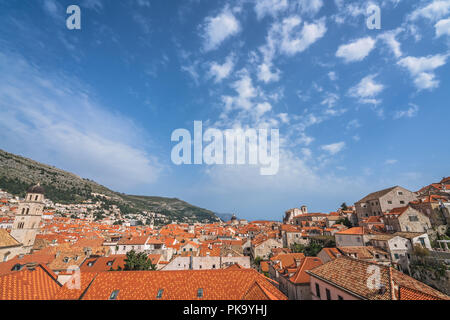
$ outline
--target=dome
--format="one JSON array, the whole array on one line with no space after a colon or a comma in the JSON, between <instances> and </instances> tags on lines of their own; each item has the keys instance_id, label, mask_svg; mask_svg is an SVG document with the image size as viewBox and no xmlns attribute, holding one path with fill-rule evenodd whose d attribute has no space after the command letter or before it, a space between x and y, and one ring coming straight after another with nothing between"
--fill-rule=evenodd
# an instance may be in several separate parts
<instances>
[{"instance_id":1,"label":"dome","mask_svg":"<svg viewBox=\"0 0 450 320\"><path fill-rule=\"evenodd\" d=\"M43 194L45 193L45 189L41 186L39 185L41 184L36 184L38 185L35 185L31 187L27 190L27 193L39 194Z\"/></svg>"}]
</instances>

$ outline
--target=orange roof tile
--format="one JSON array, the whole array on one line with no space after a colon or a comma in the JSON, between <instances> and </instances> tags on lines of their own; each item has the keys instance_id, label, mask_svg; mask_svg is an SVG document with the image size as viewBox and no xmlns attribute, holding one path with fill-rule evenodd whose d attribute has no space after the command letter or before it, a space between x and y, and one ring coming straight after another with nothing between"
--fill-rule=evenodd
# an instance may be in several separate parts
<instances>
[{"instance_id":1,"label":"orange roof tile","mask_svg":"<svg viewBox=\"0 0 450 320\"><path fill-rule=\"evenodd\" d=\"M117 300L156 300L158 291L163 289L161 300L240 300L249 297L248 292L256 282L262 289L267 299L286 300L285 296L267 279L253 269L221 269L217 270L152 271L106 272L99 273L95 276L89 276L83 285L87 289L82 297L83 300L108 300L113 291L118 291ZM63 286L56 296L59 299L77 299L81 297L80 290L77 294ZM199 289L203 289L203 297L199 299L197 295Z\"/></svg>"}]
</instances>

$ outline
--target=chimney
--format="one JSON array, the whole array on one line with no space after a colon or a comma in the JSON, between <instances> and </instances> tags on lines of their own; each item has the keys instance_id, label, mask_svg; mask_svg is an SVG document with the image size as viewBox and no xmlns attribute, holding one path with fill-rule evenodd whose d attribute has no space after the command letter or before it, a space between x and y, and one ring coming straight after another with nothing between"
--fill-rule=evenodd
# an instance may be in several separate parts
<instances>
[{"instance_id":1,"label":"chimney","mask_svg":"<svg viewBox=\"0 0 450 320\"><path fill-rule=\"evenodd\" d=\"M84 249L84 253L87 257L91 257L90 256L92 253L92 249L88 247L87 247L85 248Z\"/></svg>"}]
</instances>

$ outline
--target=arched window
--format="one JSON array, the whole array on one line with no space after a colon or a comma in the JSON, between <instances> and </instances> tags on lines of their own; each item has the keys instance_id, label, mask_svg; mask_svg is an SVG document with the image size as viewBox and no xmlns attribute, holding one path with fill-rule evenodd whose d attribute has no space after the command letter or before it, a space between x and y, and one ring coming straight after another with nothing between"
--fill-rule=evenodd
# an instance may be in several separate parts
<instances>
[{"instance_id":1,"label":"arched window","mask_svg":"<svg viewBox=\"0 0 450 320\"><path fill-rule=\"evenodd\" d=\"M31 209L27 208L26 213L27 216L29 214L29 210Z\"/></svg>"},{"instance_id":2,"label":"arched window","mask_svg":"<svg viewBox=\"0 0 450 320\"><path fill-rule=\"evenodd\" d=\"M39 196L37 194L35 197L35 201L37 201Z\"/></svg>"},{"instance_id":3,"label":"arched window","mask_svg":"<svg viewBox=\"0 0 450 320\"><path fill-rule=\"evenodd\" d=\"M25 208L22 208L22 210L21 214L23 215L25 212Z\"/></svg>"}]
</instances>

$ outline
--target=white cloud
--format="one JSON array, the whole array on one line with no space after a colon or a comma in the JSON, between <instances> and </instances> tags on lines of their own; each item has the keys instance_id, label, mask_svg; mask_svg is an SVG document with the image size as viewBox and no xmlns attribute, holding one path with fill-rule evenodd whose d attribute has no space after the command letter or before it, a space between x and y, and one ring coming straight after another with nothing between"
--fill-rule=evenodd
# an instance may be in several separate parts
<instances>
[{"instance_id":1,"label":"white cloud","mask_svg":"<svg viewBox=\"0 0 450 320\"><path fill-rule=\"evenodd\" d=\"M410 108L406 109L408 110L397 111L394 116L394 119L408 118L412 118L416 116L417 116L419 109L418 105L410 104Z\"/></svg>"},{"instance_id":2,"label":"white cloud","mask_svg":"<svg viewBox=\"0 0 450 320\"><path fill-rule=\"evenodd\" d=\"M380 101L376 99L377 95L381 93L385 89L384 85L378 83L373 79L378 75L368 75L359 82L356 86L352 87L349 91L349 95L353 97L358 98L361 103L365 103L376 104L380 103Z\"/></svg>"},{"instance_id":3,"label":"white cloud","mask_svg":"<svg viewBox=\"0 0 450 320\"><path fill-rule=\"evenodd\" d=\"M337 76L335 72L330 72L329 71L328 76L331 81L333 81L337 80Z\"/></svg>"},{"instance_id":4,"label":"white cloud","mask_svg":"<svg viewBox=\"0 0 450 320\"><path fill-rule=\"evenodd\" d=\"M224 41L228 38L237 34L241 31L241 26L239 22L228 8L225 8L218 16L212 17L207 17L203 26L202 26L204 42L204 49L208 51L217 49L221 44Z\"/></svg>"},{"instance_id":5,"label":"white cloud","mask_svg":"<svg viewBox=\"0 0 450 320\"><path fill-rule=\"evenodd\" d=\"M137 2L138 6L143 7L150 7L151 5L149 0L137 0Z\"/></svg>"},{"instance_id":6,"label":"white cloud","mask_svg":"<svg viewBox=\"0 0 450 320\"><path fill-rule=\"evenodd\" d=\"M61 5L57 1L53 0L44 0L43 5L43 7L44 11L54 19L58 21L58 23L62 23L64 20L65 15L65 11Z\"/></svg>"},{"instance_id":7,"label":"white cloud","mask_svg":"<svg viewBox=\"0 0 450 320\"><path fill-rule=\"evenodd\" d=\"M323 6L323 0L295 0L291 1L285 0L255 0L255 10L258 20L259 20L269 15L273 17L277 17L282 13L288 12L292 13L296 12L313 16L318 13Z\"/></svg>"},{"instance_id":8,"label":"white cloud","mask_svg":"<svg viewBox=\"0 0 450 320\"><path fill-rule=\"evenodd\" d=\"M337 142L339 143L328 144L330 145L325 145L321 146L321 149L331 154L332 155L334 155L342 151L345 147L345 142Z\"/></svg>"},{"instance_id":9,"label":"white cloud","mask_svg":"<svg viewBox=\"0 0 450 320\"><path fill-rule=\"evenodd\" d=\"M275 69L274 71L270 70L273 68L272 63L268 62L270 63L263 63L258 66L258 80L262 81L266 83L274 82L279 81L281 72L279 69Z\"/></svg>"},{"instance_id":10,"label":"white cloud","mask_svg":"<svg viewBox=\"0 0 450 320\"><path fill-rule=\"evenodd\" d=\"M435 0L430 3L422 7L417 9L408 17L412 20L416 20L419 18L425 18L430 20L435 21L447 15L450 11L450 0Z\"/></svg>"},{"instance_id":11,"label":"white cloud","mask_svg":"<svg viewBox=\"0 0 450 320\"><path fill-rule=\"evenodd\" d=\"M226 59L225 63L221 65L216 62L211 63L210 65L209 76L215 78L215 82L218 83L227 78L231 73L234 67L234 57L235 56L231 55L226 58Z\"/></svg>"},{"instance_id":12,"label":"white cloud","mask_svg":"<svg viewBox=\"0 0 450 320\"><path fill-rule=\"evenodd\" d=\"M348 130L355 129L361 127L361 125L359 121L360 120L355 119L353 120L352 120L347 124L346 129Z\"/></svg>"},{"instance_id":13,"label":"white cloud","mask_svg":"<svg viewBox=\"0 0 450 320\"><path fill-rule=\"evenodd\" d=\"M439 81L435 79L434 70L446 64L446 62L448 55L436 54L438 55L430 55L426 57L411 57L411 56L401 59L398 63L401 67L407 68L414 80L415 86L420 90L437 88L439 85Z\"/></svg>"},{"instance_id":14,"label":"white cloud","mask_svg":"<svg viewBox=\"0 0 450 320\"><path fill-rule=\"evenodd\" d=\"M273 109L270 103L266 102L263 103L260 103L256 105L256 114L257 118L259 118L267 112Z\"/></svg>"},{"instance_id":15,"label":"white cloud","mask_svg":"<svg viewBox=\"0 0 450 320\"><path fill-rule=\"evenodd\" d=\"M294 5L296 5L300 8L302 13L308 13L312 15L314 15L318 13L323 6L323 1L321 0L298 0L295 2L294 0Z\"/></svg>"},{"instance_id":16,"label":"white cloud","mask_svg":"<svg viewBox=\"0 0 450 320\"><path fill-rule=\"evenodd\" d=\"M392 165L398 163L398 160L393 159L389 159L385 161L385 165Z\"/></svg>"},{"instance_id":17,"label":"white cloud","mask_svg":"<svg viewBox=\"0 0 450 320\"><path fill-rule=\"evenodd\" d=\"M436 37L440 37L444 35L450 36L450 18L446 19L445 19L438 21L435 25L436 33Z\"/></svg>"},{"instance_id":18,"label":"white cloud","mask_svg":"<svg viewBox=\"0 0 450 320\"><path fill-rule=\"evenodd\" d=\"M324 99L321 103L322 105L326 105L329 108L333 108L339 100L339 96L337 94L328 92L330 93L327 93L325 98Z\"/></svg>"},{"instance_id":19,"label":"white cloud","mask_svg":"<svg viewBox=\"0 0 450 320\"><path fill-rule=\"evenodd\" d=\"M280 12L282 12L288 9L289 5L288 1L286 0L257 0L255 3L255 8L254 8L258 19L262 19L263 18L267 15L275 16Z\"/></svg>"},{"instance_id":20,"label":"white cloud","mask_svg":"<svg viewBox=\"0 0 450 320\"><path fill-rule=\"evenodd\" d=\"M396 30L392 31L386 32L379 36L379 38L383 40L394 54L396 58L400 58L402 55L401 46L400 42L396 39L396 37L400 31L401 30Z\"/></svg>"},{"instance_id":21,"label":"white cloud","mask_svg":"<svg viewBox=\"0 0 450 320\"><path fill-rule=\"evenodd\" d=\"M5 71L0 74L0 128L0 140L7 142L9 151L26 155L39 161L52 164L120 190L130 187L152 183L157 180L161 168L156 158L147 153L144 146L148 144L147 137L141 129L123 115L110 113L92 98L91 92L82 84L77 79L60 74L43 73L42 69L30 64L21 56L0 52L0 68Z\"/></svg>"},{"instance_id":22,"label":"white cloud","mask_svg":"<svg viewBox=\"0 0 450 320\"><path fill-rule=\"evenodd\" d=\"M281 40L280 51L287 55L293 55L302 52L311 46L311 45L324 36L327 30L325 23L325 19L321 19L311 23L305 22L300 32L299 33L298 28L301 23L301 18L297 16L291 16L291 17L284 19L282 25L276 26L278 32L281 36Z\"/></svg>"},{"instance_id":23,"label":"white cloud","mask_svg":"<svg viewBox=\"0 0 450 320\"><path fill-rule=\"evenodd\" d=\"M375 46L376 41L370 37L366 37L354 41L350 43L345 45L341 45L336 52L336 56L343 59L346 63L353 62L361 61L368 56Z\"/></svg>"},{"instance_id":24,"label":"white cloud","mask_svg":"<svg viewBox=\"0 0 450 320\"><path fill-rule=\"evenodd\" d=\"M324 36L327 30L324 17L311 23L306 22L302 24L302 19L297 15L292 15L280 21L273 23L266 38L266 44L258 49L262 55L262 62L256 58L255 61L259 64L257 68L258 76L258 80L266 83L275 82L280 80L281 71L275 67L273 61L278 53L290 56L300 53L304 51L317 41Z\"/></svg>"}]
</instances>

